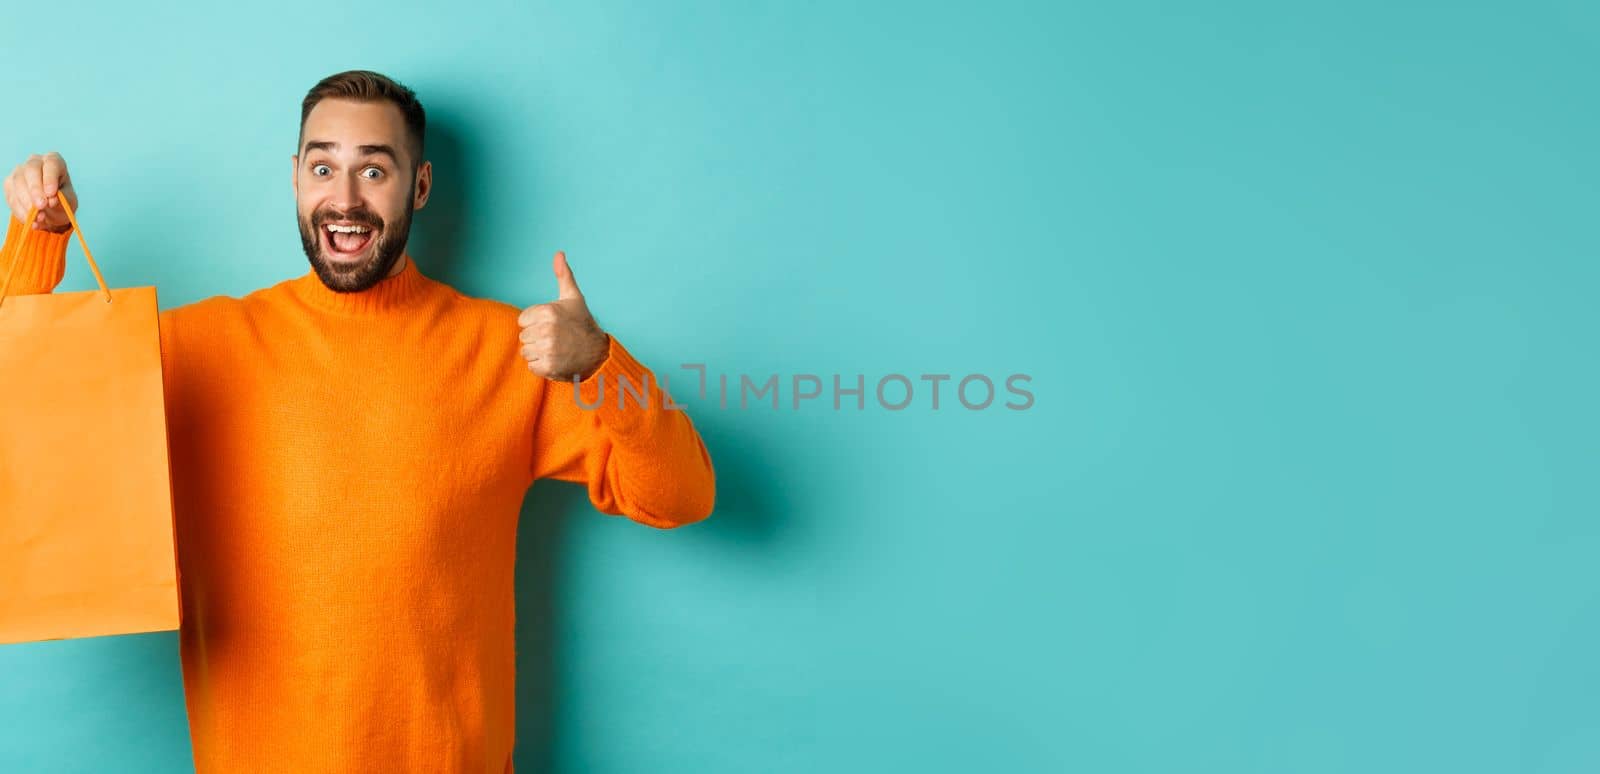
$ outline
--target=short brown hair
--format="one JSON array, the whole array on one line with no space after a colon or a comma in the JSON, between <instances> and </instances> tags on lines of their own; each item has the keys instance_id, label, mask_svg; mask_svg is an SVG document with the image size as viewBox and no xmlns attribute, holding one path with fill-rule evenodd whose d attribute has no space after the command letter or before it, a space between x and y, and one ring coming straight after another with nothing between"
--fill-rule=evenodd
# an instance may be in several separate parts
<instances>
[{"instance_id":1,"label":"short brown hair","mask_svg":"<svg viewBox=\"0 0 1600 774\"><path fill-rule=\"evenodd\" d=\"M302 103L299 144L303 144L305 122L313 108L323 99L336 98L367 102L387 101L395 105L402 114L410 136L414 165L421 165L423 151L426 121L424 109L411 89L379 73L367 70L351 70L334 74L322 79L308 92Z\"/></svg>"}]
</instances>

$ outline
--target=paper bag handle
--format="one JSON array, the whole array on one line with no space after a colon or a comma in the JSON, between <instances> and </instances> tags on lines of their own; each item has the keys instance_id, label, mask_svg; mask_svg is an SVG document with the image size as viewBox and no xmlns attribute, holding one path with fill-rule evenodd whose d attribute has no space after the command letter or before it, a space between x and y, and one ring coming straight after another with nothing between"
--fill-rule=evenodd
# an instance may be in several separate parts
<instances>
[{"instance_id":1,"label":"paper bag handle","mask_svg":"<svg viewBox=\"0 0 1600 774\"><path fill-rule=\"evenodd\" d=\"M112 297L99 268L91 253L72 208L65 195L58 195L59 201L71 224L71 230L76 234L107 303L112 303ZM37 208L30 207L23 234L15 248L13 258L3 283L0 283L0 304L4 303L15 269L21 258L22 248L27 242L34 230L32 223L37 214Z\"/></svg>"}]
</instances>

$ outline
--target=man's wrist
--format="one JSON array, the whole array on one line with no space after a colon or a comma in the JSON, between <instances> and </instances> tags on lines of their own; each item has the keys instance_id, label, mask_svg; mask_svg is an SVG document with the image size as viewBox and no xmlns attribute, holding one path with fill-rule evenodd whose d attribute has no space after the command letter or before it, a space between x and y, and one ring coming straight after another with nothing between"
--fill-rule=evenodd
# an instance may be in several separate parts
<instances>
[{"instance_id":1,"label":"man's wrist","mask_svg":"<svg viewBox=\"0 0 1600 774\"><path fill-rule=\"evenodd\" d=\"M610 334L601 330L595 349L598 354L591 367L579 375L579 381L587 381L599 372L609 358L609 354L611 339Z\"/></svg>"}]
</instances>

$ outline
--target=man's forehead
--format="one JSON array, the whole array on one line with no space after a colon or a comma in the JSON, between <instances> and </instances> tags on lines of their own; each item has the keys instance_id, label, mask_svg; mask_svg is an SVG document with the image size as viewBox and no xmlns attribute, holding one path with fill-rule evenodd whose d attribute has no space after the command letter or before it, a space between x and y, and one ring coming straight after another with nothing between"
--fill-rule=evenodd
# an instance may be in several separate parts
<instances>
[{"instance_id":1,"label":"man's forehead","mask_svg":"<svg viewBox=\"0 0 1600 774\"><path fill-rule=\"evenodd\" d=\"M365 155L388 154L394 157L398 152L395 145L383 142L375 142L346 144L335 140L318 138L314 136L308 136L303 147L305 151L324 151L332 153L339 153L348 149L352 150L359 155Z\"/></svg>"},{"instance_id":2,"label":"man's forehead","mask_svg":"<svg viewBox=\"0 0 1600 774\"><path fill-rule=\"evenodd\" d=\"M329 99L318 103L307 117L302 132L302 149L308 149L316 145L335 152L352 149L358 152L364 149L399 147L408 135L404 119L397 107L387 102L359 102L347 100Z\"/></svg>"}]
</instances>

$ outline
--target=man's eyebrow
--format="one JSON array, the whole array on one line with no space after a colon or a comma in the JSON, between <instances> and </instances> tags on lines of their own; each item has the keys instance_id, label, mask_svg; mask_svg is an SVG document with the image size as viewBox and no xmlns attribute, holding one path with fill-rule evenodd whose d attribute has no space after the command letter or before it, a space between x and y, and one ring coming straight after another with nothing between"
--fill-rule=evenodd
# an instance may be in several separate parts
<instances>
[{"instance_id":1,"label":"man's eyebrow","mask_svg":"<svg viewBox=\"0 0 1600 774\"><path fill-rule=\"evenodd\" d=\"M393 147L386 144L368 144L356 146L358 151L361 155L388 155L393 163L399 164L398 157ZM307 142L305 146L306 153L317 150L332 152L339 147L339 143L318 140Z\"/></svg>"}]
</instances>

